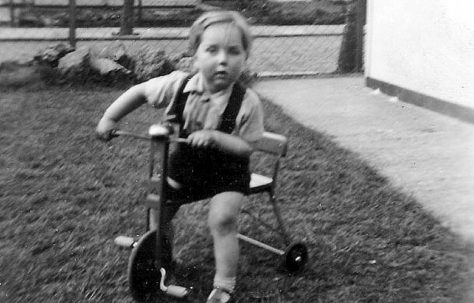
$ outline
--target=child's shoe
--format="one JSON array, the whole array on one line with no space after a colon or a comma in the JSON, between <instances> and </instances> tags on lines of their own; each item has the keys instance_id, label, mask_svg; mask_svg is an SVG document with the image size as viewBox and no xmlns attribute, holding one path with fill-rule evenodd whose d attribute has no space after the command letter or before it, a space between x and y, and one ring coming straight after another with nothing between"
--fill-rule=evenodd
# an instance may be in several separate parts
<instances>
[{"instance_id":1,"label":"child's shoe","mask_svg":"<svg viewBox=\"0 0 474 303\"><path fill-rule=\"evenodd\" d=\"M232 299L231 293L221 288L214 288L210 294L206 302L209 303L232 303L236 302Z\"/></svg>"}]
</instances>

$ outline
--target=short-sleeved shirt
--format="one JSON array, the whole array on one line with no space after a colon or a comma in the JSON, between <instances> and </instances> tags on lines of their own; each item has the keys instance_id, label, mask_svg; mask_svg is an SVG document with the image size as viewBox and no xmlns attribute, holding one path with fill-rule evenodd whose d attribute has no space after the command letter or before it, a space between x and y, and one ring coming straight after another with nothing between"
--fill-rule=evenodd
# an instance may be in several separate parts
<instances>
[{"instance_id":1,"label":"short-sleeved shirt","mask_svg":"<svg viewBox=\"0 0 474 303\"><path fill-rule=\"evenodd\" d=\"M188 134L201 129L214 130L218 128L223 113L228 103L232 90L232 86L225 90L212 94L208 93L204 88L204 80L202 74L198 73L191 77L184 88L183 92L189 94L183 113L183 118L184 124L182 127ZM239 111L236 117L235 126L233 133L248 142L254 142L261 138L263 131L263 110L259 98L255 92L247 88ZM170 110L170 103L175 100L179 90L184 80L188 78L188 74L181 71L176 71L167 75L151 79L145 82L145 95L148 103L158 108L162 108L166 107L165 114Z\"/></svg>"}]
</instances>

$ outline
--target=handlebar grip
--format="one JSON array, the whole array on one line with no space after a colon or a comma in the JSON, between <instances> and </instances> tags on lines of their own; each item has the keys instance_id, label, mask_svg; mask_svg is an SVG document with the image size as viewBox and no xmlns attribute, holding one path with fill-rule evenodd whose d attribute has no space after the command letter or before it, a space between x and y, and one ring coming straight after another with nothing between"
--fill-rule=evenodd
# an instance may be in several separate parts
<instances>
[{"instance_id":1,"label":"handlebar grip","mask_svg":"<svg viewBox=\"0 0 474 303\"><path fill-rule=\"evenodd\" d=\"M113 129L112 131L111 129L110 136L112 138L122 136L134 137L135 138L149 140L150 138L150 136L138 134L121 130L117 129Z\"/></svg>"},{"instance_id":2,"label":"handlebar grip","mask_svg":"<svg viewBox=\"0 0 474 303\"><path fill-rule=\"evenodd\" d=\"M174 131L172 127L168 125L158 124L154 124L149 127L148 133L151 137L160 138L168 138L173 132Z\"/></svg>"}]
</instances>

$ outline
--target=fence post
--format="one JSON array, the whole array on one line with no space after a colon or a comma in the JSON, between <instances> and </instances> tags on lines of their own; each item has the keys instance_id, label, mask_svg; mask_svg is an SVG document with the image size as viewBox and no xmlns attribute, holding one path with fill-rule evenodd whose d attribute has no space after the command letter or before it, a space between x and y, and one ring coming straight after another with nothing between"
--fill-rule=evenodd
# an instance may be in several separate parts
<instances>
[{"instance_id":1,"label":"fence post","mask_svg":"<svg viewBox=\"0 0 474 303\"><path fill-rule=\"evenodd\" d=\"M355 69L359 72L363 70L363 66L364 38L365 35L364 30L364 26L366 22L366 0L358 0L356 10L356 44Z\"/></svg>"},{"instance_id":2,"label":"fence post","mask_svg":"<svg viewBox=\"0 0 474 303\"><path fill-rule=\"evenodd\" d=\"M343 73L350 72L361 72L363 69L363 54L364 32L366 0L354 0L356 1L347 2L348 6L346 12L346 24L344 30L343 39L341 43L341 48L338 60L338 65L337 72Z\"/></svg>"},{"instance_id":3,"label":"fence post","mask_svg":"<svg viewBox=\"0 0 474 303\"><path fill-rule=\"evenodd\" d=\"M71 46L75 48L76 46L76 0L69 0L69 27L69 42Z\"/></svg>"},{"instance_id":4,"label":"fence post","mask_svg":"<svg viewBox=\"0 0 474 303\"><path fill-rule=\"evenodd\" d=\"M342 73L350 73L355 71L356 67L355 57L356 49L356 43L355 8L355 4L353 3L346 2L344 10L345 14L345 23L341 46L338 59L338 63L337 72Z\"/></svg>"},{"instance_id":5,"label":"fence post","mask_svg":"<svg viewBox=\"0 0 474 303\"><path fill-rule=\"evenodd\" d=\"M134 4L134 0L124 0L123 7L123 11L121 21L121 25L119 35L132 35L133 33L133 18Z\"/></svg>"},{"instance_id":6,"label":"fence post","mask_svg":"<svg viewBox=\"0 0 474 303\"><path fill-rule=\"evenodd\" d=\"M143 12L142 5L142 0L138 0L138 6L137 15L138 13L137 19L137 23L140 24L142 23L142 16Z\"/></svg>"},{"instance_id":7,"label":"fence post","mask_svg":"<svg viewBox=\"0 0 474 303\"><path fill-rule=\"evenodd\" d=\"M10 0L9 2L10 14L10 26L13 27L15 26L15 13L14 0Z\"/></svg>"}]
</instances>

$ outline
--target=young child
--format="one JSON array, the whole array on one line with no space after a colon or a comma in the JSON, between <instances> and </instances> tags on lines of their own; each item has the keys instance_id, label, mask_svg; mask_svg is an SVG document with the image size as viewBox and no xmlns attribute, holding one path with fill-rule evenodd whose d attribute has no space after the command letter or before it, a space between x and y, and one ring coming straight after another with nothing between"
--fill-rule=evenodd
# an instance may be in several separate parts
<instances>
[{"instance_id":1,"label":"young child","mask_svg":"<svg viewBox=\"0 0 474 303\"><path fill-rule=\"evenodd\" d=\"M166 108L165 113L167 121L179 124L179 136L187 139L187 144L179 144L174 152L170 154L168 185L171 190L195 197L211 197L208 222L213 239L216 270L213 283L214 287L206 302L231 302L236 280L239 255L239 246L237 237L237 220L250 180L248 164L254 142L261 138L263 131L263 111L258 97L252 90L244 88L237 81L243 69L250 52L251 36L246 20L239 13L228 11L215 11L205 13L195 21L190 30L189 43L193 52L197 74L191 75L179 71L136 85L121 95L105 112L97 127L97 133L104 140L110 139L111 132L121 118L144 103L148 103L158 108ZM177 209L168 217L170 221Z\"/></svg>"}]
</instances>

